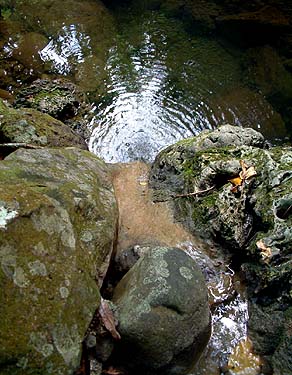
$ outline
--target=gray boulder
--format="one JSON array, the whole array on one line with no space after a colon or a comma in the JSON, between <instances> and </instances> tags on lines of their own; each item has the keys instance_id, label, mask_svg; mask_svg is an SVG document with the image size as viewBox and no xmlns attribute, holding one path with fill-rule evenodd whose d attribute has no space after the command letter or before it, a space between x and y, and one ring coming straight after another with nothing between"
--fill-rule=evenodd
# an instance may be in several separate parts
<instances>
[{"instance_id":1,"label":"gray boulder","mask_svg":"<svg viewBox=\"0 0 292 375\"><path fill-rule=\"evenodd\" d=\"M278 371L280 362L282 361L281 374L291 373L290 348L291 334L287 328L291 325L292 320L289 308L292 302L292 263L291 258L292 230L292 147L273 147L265 149L265 143L261 137L256 137L257 132L228 126L202 136L193 139L182 141L161 152L157 157L152 169L151 179L155 197L163 197L171 201L176 219L181 222L195 234L221 245L241 268L245 275L247 286L247 294L250 302L249 337L253 340L255 351L261 355L266 356L274 372ZM278 317L268 329L263 329L263 320L269 323L272 316ZM216 140L211 148L210 138ZM227 134L217 135L223 131L228 130ZM246 138L251 135L250 141ZM246 134L242 136L243 130Z\"/></svg>"},{"instance_id":2,"label":"gray boulder","mask_svg":"<svg viewBox=\"0 0 292 375\"><path fill-rule=\"evenodd\" d=\"M4 101L0 99L0 143L24 143L38 146L59 147L75 146L83 149L87 149L87 145L82 137L74 132L71 128L60 121L47 114L43 113L31 108L14 109L7 105Z\"/></svg>"},{"instance_id":3,"label":"gray boulder","mask_svg":"<svg viewBox=\"0 0 292 375\"><path fill-rule=\"evenodd\" d=\"M192 177L193 159L197 153L209 150L234 146L251 146L259 148L264 148L268 146L262 134L251 128L242 128L226 124L213 131L204 131L197 136L180 141L168 147L160 152L157 156L151 168L150 179L150 187L154 188L153 195L154 201L159 201L168 200L171 195L175 195L184 192L186 178Z\"/></svg>"},{"instance_id":4,"label":"gray boulder","mask_svg":"<svg viewBox=\"0 0 292 375\"><path fill-rule=\"evenodd\" d=\"M110 259L117 217L116 204L106 165L99 159L87 151L73 148L61 149L17 150L0 163L0 312L1 317L0 328L0 375L72 374L79 365L83 338L100 301L99 288Z\"/></svg>"},{"instance_id":5,"label":"gray boulder","mask_svg":"<svg viewBox=\"0 0 292 375\"><path fill-rule=\"evenodd\" d=\"M139 370L139 373L180 374L187 373L195 363L208 341L210 334L210 315L208 303L207 290L203 275L193 259L181 250L175 248L155 247L140 258L137 262L118 284L114 292L113 302L117 305L118 328L122 338L120 344L115 353L116 358L126 366L130 366L132 370Z\"/></svg>"}]
</instances>

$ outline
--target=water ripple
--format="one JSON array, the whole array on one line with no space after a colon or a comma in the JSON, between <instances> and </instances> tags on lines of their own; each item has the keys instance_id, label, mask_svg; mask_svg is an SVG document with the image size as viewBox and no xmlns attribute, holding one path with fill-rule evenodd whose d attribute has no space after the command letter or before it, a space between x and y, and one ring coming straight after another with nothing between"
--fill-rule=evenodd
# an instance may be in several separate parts
<instances>
[{"instance_id":1,"label":"water ripple","mask_svg":"<svg viewBox=\"0 0 292 375\"><path fill-rule=\"evenodd\" d=\"M151 162L159 151L165 147L182 139L193 136L205 129L212 129L221 124L228 122L235 125L262 128L276 122L272 109L264 98L239 84L242 78L240 61L237 60L215 41L204 37L190 37L184 30L178 21L168 19L153 12L140 18L127 19L120 23L121 30L116 39L116 45L110 49L106 67L108 78L106 83L108 100L102 100L96 106L96 114L89 146L90 150L108 162L127 162L137 160Z\"/></svg>"}]
</instances>

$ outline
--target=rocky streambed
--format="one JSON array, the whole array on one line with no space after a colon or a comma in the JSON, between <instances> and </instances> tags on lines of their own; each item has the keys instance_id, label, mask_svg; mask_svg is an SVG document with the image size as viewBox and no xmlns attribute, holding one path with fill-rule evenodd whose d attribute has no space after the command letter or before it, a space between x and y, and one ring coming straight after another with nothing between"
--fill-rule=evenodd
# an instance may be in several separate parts
<instances>
[{"instance_id":1,"label":"rocky streambed","mask_svg":"<svg viewBox=\"0 0 292 375\"><path fill-rule=\"evenodd\" d=\"M283 2L270 0L264 5L259 0L245 5L237 1L143 1L120 8L106 2L65 0L62 9L55 0L45 0L38 3L18 1L0 3L0 282L0 375L33 375L167 374L212 375L292 375L292 266L291 262L292 174L292 152L289 137L291 122L291 7Z\"/></svg>"},{"instance_id":2,"label":"rocky streambed","mask_svg":"<svg viewBox=\"0 0 292 375\"><path fill-rule=\"evenodd\" d=\"M261 134L251 129L244 129L227 125L175 144L162 151L151 166L141 163L108 165L84 149L82 141L78 148L70 145L71 139L55 148L54 139L47 137L45 146L39 143L48 133L33 116L34 112L12 108L2 101L1 131L5 136L3 159L0 164L1 182L1 311L2 319L1 350L1 374L55 373L98 374L102 372L176 374L244 374L288 374L290 370L291 312L291 147L271 148ZM54 124L54 119L35 110L38 116L44 116ZM20 125L23 130L15 140Z\"/></svg>"}]
</instances>

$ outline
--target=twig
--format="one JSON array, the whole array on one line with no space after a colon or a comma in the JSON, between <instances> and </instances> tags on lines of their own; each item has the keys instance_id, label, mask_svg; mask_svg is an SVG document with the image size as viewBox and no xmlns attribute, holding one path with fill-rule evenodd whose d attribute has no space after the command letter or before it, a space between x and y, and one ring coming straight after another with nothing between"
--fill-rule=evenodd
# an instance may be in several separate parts
<instances>
[{"instance_id":1,"label":"twig","mask_svg":"<svg viewBox=\"0 0 292 375\"><path fill-rule=\"evenodd\" d=\"M214 189L215 187L215 185L212 186L212 187L202 190L195 191L191 193L176 195L171 198L175 199L181 197L197 196L198 195L205 193Z\"/></svg>"},{"instance_id":2,"label":"twig","mask_svg":"<svg viewBox=\"0 0 292 375\"><path fill-rule=\"evenodd\" d=\"M41 146L25 143L0 143L0 147L8 147L21 148L19 147L34 149L39 149L44 147L42 146Z\"/></svg>"},{"instance_id":3,"label":"twig","mask_svg":"<svg viewBox=\"0 0 292 375\"><path fill-rule=\"evenodd\" d=\"M288 216L290 209L291 211L292 205L290 205L286 210L282 216L283 219L286 219Z\"/></svg>"}]
</instances>

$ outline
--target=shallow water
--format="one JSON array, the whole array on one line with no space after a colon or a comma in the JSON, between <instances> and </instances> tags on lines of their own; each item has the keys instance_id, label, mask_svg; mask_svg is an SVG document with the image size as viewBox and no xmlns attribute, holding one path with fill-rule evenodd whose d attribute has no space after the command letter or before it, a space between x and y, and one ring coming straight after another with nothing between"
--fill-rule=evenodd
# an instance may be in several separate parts
<instances>
[{"instance_id":1,"label":"shallow water","mask_svg":"<svg viewBox=\"0 0 292 375\"><path fill-rule=\"evenodd\" d=\"M89 146L91 151L102 157L108 162L127 162L137 160L152 161L161 149L181 139L193 136L205 129L212 129L226 122L241 126L250 126L260 130L272 137L282 136L284 132L281 118L273 109L263 96L250 90L242 83L244 74L241 67L242 52L235 50L229 51L221 45L218 40L198 35L192 36L186 32L180 20L167 18L157 11L146 11L142 14L133 13L127 11L117 13L118 31L108 57L105 68L107 74L106 83L106 94L95 108L96 114Z\"/></svg>"},{"instance_id":2,"label":"shallow water","mask_svg":"<svg viewBox=\"0 0 292 375\"><path fill-rule=\"evenodd\" d=\"M226 261L219 249L190 235L179 223L175 223L170 209L166 202L152 203L148 183L149 165L139 162L135 163L119 164L114 166L112 173L114 186L119 208L119 234L117 242L117 253L135 246L153 246L159 244L179 248L193 258L200 267L205 277L209 293L209 302L212 312L212 334L207 347L196 366L190 375L219 375L222 368L227 368L231 357L233 370L230 374L245 375L257 375L259 371L259 359L251 354L251 346L246 345L247 341L248 304L244 294L244 289L236 278L232 269L225 265Z\"/></svg>"},{"instance_id":3,"label":"shallow water","mask_svg":"<svg viewBox=\"0 0 292 375\"><path fill-rule=\"evenodd\" d=\"M90 126L92 133L89 143L90 150L108 162L152 161L161 149L181 139L193 136L206 129L212 129L225 123L258 129L271 140L284 139L287 133L283 120L260 91L251 89L255 84L247 75L246 51L228 45L220 39L197 33L196 24L190 33L180 19L167 17L159 11L125 8L108 9L100 2L64 0L62 10L55 13L56 0L50 0L36 8L31 2L19 2L19 6L6 13L5 20L1 20L0 49L1 67L0 71L1 89L8 90L13 94L14 90L40 77L65 77L74 81L86 92L91 102L93 117ZM273 63L273 51L267 49L268 59L268 63Z\"/></svg>"}]
</instances>

